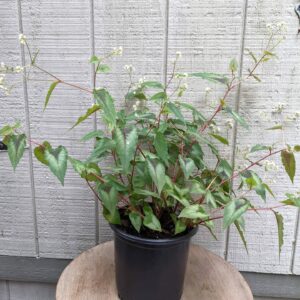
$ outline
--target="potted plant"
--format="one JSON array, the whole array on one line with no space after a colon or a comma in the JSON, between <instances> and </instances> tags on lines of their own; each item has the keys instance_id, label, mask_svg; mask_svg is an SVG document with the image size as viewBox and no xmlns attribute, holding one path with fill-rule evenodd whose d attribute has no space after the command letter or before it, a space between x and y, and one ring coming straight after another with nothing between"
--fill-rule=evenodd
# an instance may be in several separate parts
<instances>
[{"instance_id":1,"label":"potted plant","mask_svg":"<svg viewBox=\"0 0 300 300\"><path fill-rule=\"evenodd\" d=\"M300 151L300 145L284 145L278 148L274 145L257 144L251 147L247 157L247 166L239 169L222 156L218 149L218 144L224 147L228 145L228 140L213 129L217 126L216 116L230 116L237 125L248 127L244 118L231 108L228 102L231 92L246 80L260 80L256 74L257 69L263 64L275 57L274 51L282 39L283 23L271 28L270 38L259 57L249 51L253 63L244 79L238 76L238 65L235 59L230 62L228 75L203 72L188 74L177 71L177 64L181 54L177 52L171 76L166 83L142 80L136 83L132 80L133 67L125 66L130 78L129 90L124 97L124 109L116 110L115 101L107 89L100 87L93 90L64 81L47 70L42 69L37 62L37 52L33 53L24 35L20 34L20 41L27 50L30 60L28 67L11 67L1 64L0 86L5 92L9 92L9 87L5 82L5 74L22 72L27 78L29 68L35 68L47 74L53 81L46 96L44 110L48 105L52 94L57 86L67 85L93 95L95 102L75 123L73 127L78 126L93 114L99 114L107 129L88 132L81 141L95 140L95 147L85 161L76 160L62 144L55 148L48 141L40 142L29 140L20 129L20 124L5 125L0 131L12 165L15 170L25 150L26 143L35 144L34 154L37 160L49 168L63 185L68 163L85 180L102 205L104 217L110 224L115 236L116 281L120 299L170 299L175 300L181 297L190 239L196 233L199 226L204 226L213 234L214 220L223 219L224 230L233 224L237 229L246 248L244 234L245 226L244 213L273 210L278 227L279 250L283 243L283 219L278 209L287 205L300 207L300 196L290 194L277 205L272 207L255 207L247 197L250 192L256 193L265 202L267 193L273 194L270 188L263 180L257 171L265 160L279 154L290 179L294 181L295 171L295 160L294 153ZM187 86L186 81L189 77L193 77L224 85L224 93L211 116L207 117L194 106L185 101L184 97ZM122 54L122 48L116 48L104 58L93 56L90 61L95 67L95 87L98 74L109 72L109 67L106 62L110 57ZM102 169L99 164L109 158L112 162L109 168ZM282 125L276 125L273 129L282 129ZM215 157L208 162L208 154Z\"/></svg>"}]
</instances>

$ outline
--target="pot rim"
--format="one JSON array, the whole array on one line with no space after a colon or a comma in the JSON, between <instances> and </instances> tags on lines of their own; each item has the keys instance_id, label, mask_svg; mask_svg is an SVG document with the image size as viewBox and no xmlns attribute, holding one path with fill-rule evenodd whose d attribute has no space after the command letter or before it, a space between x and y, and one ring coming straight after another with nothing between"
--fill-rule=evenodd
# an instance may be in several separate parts
<instances>
[{"instance_id":1,"label":"pot rim","mask_svg":"<svg viewBox=\"0 0 300 300\"><path fill-rule=\"evenodd\" d=\"M173 245L184 242L184 241L188 240L197 233L198 229L198 226L193 228L189 231L186 233L182 235L171 237L173 238L153 239L140 237L126 232L122 229L123 227L119 225L109 224L112 229L115 233L116 236L130 242L132 242L143 245L161 246L166 245Z\"/></svg>"}]
</instances>

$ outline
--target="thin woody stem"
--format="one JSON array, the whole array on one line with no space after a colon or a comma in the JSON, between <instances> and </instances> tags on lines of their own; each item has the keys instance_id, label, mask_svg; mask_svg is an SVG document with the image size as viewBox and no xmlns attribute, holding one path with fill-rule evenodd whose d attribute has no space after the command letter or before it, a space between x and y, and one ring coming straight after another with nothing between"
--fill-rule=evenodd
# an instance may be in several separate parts
<instances>
[{"instance_id":1,"label":"thin woody stem","mask_svg":"<svg viewBox=\"0 0 300 300\"><path fill-rule=\"evenodd\" d=\"M89 187L92 191L103 207L103 204L100 197L99 197L98 193L97 193L89 182L87 179L86 181Z\"/></svg>"},{"instance_id":2,"label":"thin woody stem","mask_svg":"<svg viewBox=\"0 0 300 300\"><path fill-rule=\"evenodd\" d=\"M237 177L242 173L248 170L254 166L259 164L262 161L268 158L269 157L277 154L280 153L286 149L282 149L274 152L271 152L267 155L256 161L252 163L247 167L242 170L235 173L229 178L225 179L223 179L219 185L220 186L227 182L232 180L233 179Z\"/></svg>"},{"instance_id":3,"label":"thin woody stem","mask_svg":"<svg viewBox=\"0 0 300 300\"><path fill-rule=\"evenodd\" d=\"M93 94L93 91L75 84L67 82L59 78L55 75L51 73L36 65L33 65L33 67L34 67L46 74L53 78L60 83L65 85L70 86L77 89L87 92L91 94Z\"/></svg>"},{"instance_id":4,"label":"thin woody stem","mask_svg":"<svg viewBox=\"0 0 300 300\"><path fill-rule=\"evenodd\" d=\"M279 205L271 207L265 207L253 208L246 210L249 211L273 211L275 209L282 208L288 206L285 204L281 204L283 205ZM211 221L224 218L223 214L222 216L218 216L214 217L204 220L202 220L198 223L199 225L205 223L209 221ZM218 210L223 209L224 209L224 206L223 206Z\"/></svg>"}]
</instances>

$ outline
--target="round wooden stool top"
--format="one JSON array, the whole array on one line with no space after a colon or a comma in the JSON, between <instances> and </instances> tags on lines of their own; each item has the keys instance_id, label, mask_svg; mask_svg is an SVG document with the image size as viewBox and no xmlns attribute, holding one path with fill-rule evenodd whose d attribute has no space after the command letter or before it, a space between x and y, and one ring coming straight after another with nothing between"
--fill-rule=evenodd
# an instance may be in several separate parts
<instances>
[{"instance_id":1,"label":"round wooden stool top","mask_svg":"<svg viewBox=\"0 0 300 300\"><path fill-rule=\"evenodd\" d=\"M107 242L86 251L79 256L66 267L60 278L57 286L56 295L56 300L118 300L115 283L114 264L114 251L113 242ZM249 287L238 271L232 266L221 258L215 255L201 247L193 245L190 248L188 265L183 295L182 300L253 300L253 296Z\"/></svg>"}]
</instances>

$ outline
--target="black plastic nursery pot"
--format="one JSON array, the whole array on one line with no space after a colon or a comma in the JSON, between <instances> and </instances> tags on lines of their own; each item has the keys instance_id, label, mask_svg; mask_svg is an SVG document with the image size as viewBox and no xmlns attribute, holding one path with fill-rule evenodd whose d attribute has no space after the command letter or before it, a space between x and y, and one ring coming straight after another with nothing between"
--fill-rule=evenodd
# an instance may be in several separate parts
<instances>
[{"instance_id":1,"label":"black plastic nursery pot","mask_svg":"<svg viewBox=\"0 0 300 300\"><path fill-rule=\"evenodd\" d=\"M116 281L119 298L122 300L180 300L182 294L191 237L197 232L198 228L194 228L185 234L177 237L166 239L146 239L126 233L120 226L111 225L114 232L115 250L115 261Z\"/></svg>"}]
</instances>

